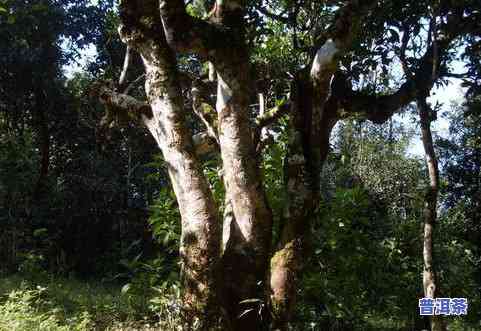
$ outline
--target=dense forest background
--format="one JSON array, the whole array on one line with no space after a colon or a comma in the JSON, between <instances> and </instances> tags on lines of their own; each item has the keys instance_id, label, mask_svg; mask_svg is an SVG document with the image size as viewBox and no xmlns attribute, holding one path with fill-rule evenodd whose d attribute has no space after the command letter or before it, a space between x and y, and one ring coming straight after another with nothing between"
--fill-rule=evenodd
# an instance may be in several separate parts
<instances>
[{"instance_id":1,"label":"dense forest background","mask_svg":"<svg viewBox=\"0 0 481 331\"><path fill-rule=\"evenodd\" d=\"M26 0L0 0L0 330L122 330L177 329L180 316L179 258L180 216L163 159L154 141L143 128L117 117L114 125L105 120L105 108L94 95L97 82L116 82L122 71L125 49L117 34L118 18L114 1ZM419 316L418 299L423 297L422 272L422 214L424 191L429 179L422 155L409 153L419 136L415 106L409 106L404 113L379 126L357 118L344 120L336 126L330 144L331 152L321 174L322 197L309 246L312 252L298 288L299 296L292 327L299 330L421 330L427 323ZM480 43L478 39L465 44L456 56L467 65L463 79L466 94L462 102L435 107L437 120L449 121L449 136L435 138L441 173L441 187L434 247L441 296L469 298L468 316L448 318L450 330L481 330L481 146ZM272 130L273 140L262 156L262 167L268 198L276 219L280 219L283 202L282 170L288 137L285 118ZM275 23L270 21L265 46L255 49L252 56L272 74L297 67L299 59ZM204 167L216 200L222 204L224 196L217 160L207 160ZM138 57L133 56L126 87L139 97L143 96L142 66ZM389 90L384 75L396 80L398 74L386 65L379 77L366 77L366 85L372 89ZM89 61L78 71L67 70L84 58L86 46L96 50ZM201 72L207 70L188 57L182 57L179 64L189 70ZM266 95L277 96L287 87L281 79ZM194 130L200 123L192 116L188 121ZM439 90L452 88L448 80Z\"/></svg>"}]
</instances>

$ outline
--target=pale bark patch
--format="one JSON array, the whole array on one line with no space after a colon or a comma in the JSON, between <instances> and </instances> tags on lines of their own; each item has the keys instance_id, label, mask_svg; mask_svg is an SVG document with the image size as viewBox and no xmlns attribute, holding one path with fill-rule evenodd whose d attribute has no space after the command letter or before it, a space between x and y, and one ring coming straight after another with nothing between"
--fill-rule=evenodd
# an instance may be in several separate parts
<instances>
[{"instance_id":1,"label":"pale bark patch","mask_svg":"<svg viewBox=\"0 0 481 331\"><path fill-rule=\"evenodd\" d=\"M314 59L311 70L311 77L315 78L319 76L325 68L331 64L334 60L335 56L338 54L339 50L336 46L335 42L331 39L328 39L324 44L317 52Z\"/></svg>"},{"instance_id":2,"label":"pale bark patch","mask_svg":"<svg viewBox=\"0 0 481 331\"><path fill-rule=\"evenodd\" d=\"M229 101L231 100L233 93L231 89L219 74L218 75L218 85L217 98L216 107L217 111L221 111L226 108Z\"/></svg>"}]
</instances>

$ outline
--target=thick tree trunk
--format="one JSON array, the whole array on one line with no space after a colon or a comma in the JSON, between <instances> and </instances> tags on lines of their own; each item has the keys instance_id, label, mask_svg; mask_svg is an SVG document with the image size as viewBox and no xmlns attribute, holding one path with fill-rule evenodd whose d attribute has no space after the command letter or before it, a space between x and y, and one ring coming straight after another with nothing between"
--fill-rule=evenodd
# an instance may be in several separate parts
<instances>
[{"instance_id":1,"label":"thick tree trunk","mask_svg":"<svg viewBox=\"0 0 481 331\"><path fill-rule=\"evenodd\" d=\"M293 130L288 147L288 154L286 160L286 188L288 200L288 210L279 248L271 260L271 286L272 292L271 301L274 314L274 324L276 329L287 330L295 302L297 279L301 269L306 243L308 241L310 224L320 197L320 171L329 149L329 139L331 131L336 121L335 108L329 109L328 99L331 89L331 80L337 68L337 61L336 57L340 51L332 40L328 40L318 51L309 74L301 73L296 83L293 103L294 107L291 113L291 126Z\"/></svg>"},{"instance_id":2,"label":"thick tree trunk","mask_svg":"<svg viewBox=\"0 0 481 331\"><path fill-rule=\"evenodd\" d=\"M330 113L328 100L331 95L331 83L338 66L340 58L349 47L354 36L359 22L366 10L373 6L377 2L369 0L361 2L350 1L340 9L334 27L331 31L331 35L317 51L312 63L308 77L304 77L303 88L297 93L298 103L296 111L302 113L301 118L295 120L295 133L291 135L294 139L289 146L291 155L287 161L288 167L287 188L290 209L282 236L280 247L271 260L271 288L272 292L271 301L274 314L274 324L277 329L287 330L292 311L294 307L295 297L296 280L301 269L302 252L306 244L310 222L319 201L321 167L329 149L329 139L332 128L336 122L337 104ZM302 148L298 147L302 142Z\"/></svg>"},{"instance_id":3,"label":"thick tree trunk","mask_svg":"<svg viewBox=\"0 0 481 331\"><path fill-rule=\"evenodd\" d=\"M151 108L151 114L142 113L140 117L160 147L166 163L173 188L178 202L182 220L182 227L180 253L182 266L183 300L186 322L184 329L188 330L194 327L203 330L215 329L219 316L218 287L218 272L220 252L220 225L215 204L206 179L196 155L192 139L192 133L186 124L184 105L174 54L166 42L160 18L156 13L158 6L156 1L137 3L137 1L121 1L120 12L122 23L119 32L124 42L139 52L145 65L146 77L146 92ZM146 14L152 19L148 23L142 19Z\"/></svg>"},{"instance_id":4,"label":"thick tree trunk","mask_svg":"<svg viewBox=\"0 0 481 331\"><path fill-rule=\"evenodd\" d=\"M224 275L225 304L234 330L261 330L267 326L267 318L265 285L267 281L268 261L270 250L272 218L272 213L266 201L254 146L248 113L249 93L249 79L246 75L249 71L247 61L242 61L245 57L238 53L239 62L231 66L218 69L218 87L216 108L218 113L219 139L224 172L224 182L226 190L226 194L232 208L232 215L225 219L223 243L225 242L222 260Z\"/></svg>"},{"instance_id":5,"label":"thick tree trunk","mask_svg":"<svg viewBox=\"0 0 481 331\"><path fill-rule=\"evenodd\" d=\"M274 314L274 328L280 330L287 330L296 301L296 290L301 270L306 259L310 228L320 197L320 171L329 151L329 140L332 129L337 121L336 108L324 102L329 90L329 83L324 86L317 84L312 84L311 79L305 77L297 80L293 96L290 127L292 131L288 145L288 151L285 162L285 179L286 191L288 199L285 212L286 223L282 229L281 238L278 249L271 260L271 286L272 292L271 301Z\"/></svg>"},{"instance_id":6,"label":"thick tree trunk","mask_svg":"<svg viewBox=\"0 0 481 331\"><path fill-rule=\"evenodd\" d=\"M290 114L290 129L287 153L285 160L285 187L287 200L284 212L284 217L286 221L281 229L280 241L276 251L271 260L271 275L270 284L272 289L271 300L273 315L273 330L286 330L295 304L297 282L302 265L302 256L305 251L305 238L308 231L309 221L312 216L314 187L308 168L310 154L308 148L310 140L306 124L312 122L310 116L312 108L312 86L305 77L297 79L292 89L292 108Z\"/></svg>"},{"instance_id":7,"label":"thick tree trunk","mask_svg":"<svg viewBox=\"0 0 481 331\"><path fill-rule=\"evenodd\" d=\"M422 140L425 154L426 164L428 169L429 179L429 186L425 195L423 214L424 227L423 246L423 262L424 266L423 275L423 281L424 295L428 298L435 298L439 290L436 278L435 268L433 260L433 234L437 216L437 204L439 185L439 173L437 160L434 148L432 135L430 127L431 119L430 108L426 101L426 96L418 98L417 102L421 123ZM438 316L431 316L431 329L434 331L442 331L446 330L445 322Z\"/></svg>"},{"instance_id":8,"label":"thick tree trunk","mask_svg":"<svg viewBox=\"0 0 481 331\"><path fill-rule=\"evenodd\" d=\"M172 95L165 95L159 77L169 77L175 87L175 73L164 71L146 61L147 65L147 78L146 89L152 106L153 118L145 120L147 126L159 145L167 165L172 185L177 198L182 219L182 228L180 252L182 264L182 279L184 287L184 305L186 309L188 323L191 324L196 320L201 323L202 329L208 329L214 325L217 317L217 273L220 242L220 225L212 196L195 154L191 138L184 121L180 88Z\"/></svg>"}]
</instances>

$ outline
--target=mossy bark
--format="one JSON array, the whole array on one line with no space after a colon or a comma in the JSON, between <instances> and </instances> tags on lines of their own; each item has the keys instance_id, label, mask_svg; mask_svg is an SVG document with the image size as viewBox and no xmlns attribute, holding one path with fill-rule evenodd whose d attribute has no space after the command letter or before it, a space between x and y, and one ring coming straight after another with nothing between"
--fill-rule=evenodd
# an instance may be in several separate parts
<instances>
[{"instance_id":1,"label":"mossy bark","mask_svg":"<svg viewBox=\"0 0 481 331\"><path fill-rule=\"evenodd\" d=\"M327 102L330 93L331 81L337 67L337 49L330 39L319 51L309 73L304 71L299 74L291 90L292 96L292 108L290 114L290 129L288 150L285 161L285 187L287 199L285 218L286 222L282 230L280 242L276 252L271 260L271 301L274 318L274 328L280 330L287 330L289 321L295 306L296 290L299 276L303 266L304 256L308 255L307 249L310 228L320 197L320 171L329 150L329 138L332 129L337 120L335 112L331 112Z\"/></svg>"}]
</instances>

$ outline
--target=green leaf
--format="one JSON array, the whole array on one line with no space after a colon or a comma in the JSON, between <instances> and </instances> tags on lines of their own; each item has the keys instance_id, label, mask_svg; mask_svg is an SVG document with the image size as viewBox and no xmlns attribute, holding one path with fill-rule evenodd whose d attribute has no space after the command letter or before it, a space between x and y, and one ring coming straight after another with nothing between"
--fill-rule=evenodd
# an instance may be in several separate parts
<instances>
[{"instance_id":1,"label":"green leaf","mask_svg":"<svg viewBox=\"0 0 481 331\"><path fill-rule=\"evenodd\" d=\"M42 237L47 235L48 234L48 230L45 228L42 228L34 230L33 235L35 237Z\"/></svg>"},{"instance_id":2,"label":"green leaf","mask_svg":"<svg viewBox=\"0 0 481 331\"><path fill-rule=\"evenodd\" d=\"M125 284L121 289L121 294L125 294L130 290L131 286L131 284L129 283Z\"/></svg>"},{"instance_id":3,"label":"green leaf","mask_svg":"<svg viewBox=\"0 0 481 331\"><path fill-rule=\"evenodd\" d=\"M247 299L240 302L240 304L254 303L261 302L262 300L255 298L251 298L253 299Z\"/></svg>"}]
</instances>

